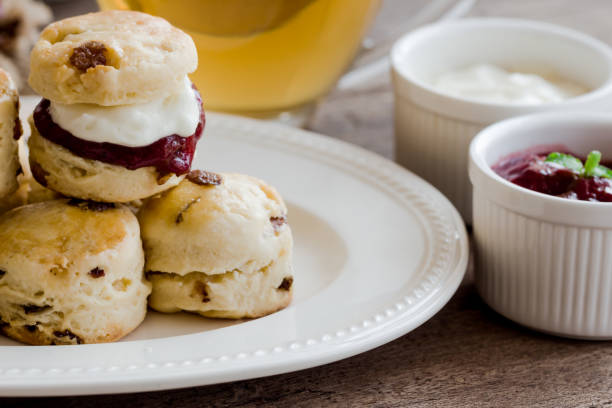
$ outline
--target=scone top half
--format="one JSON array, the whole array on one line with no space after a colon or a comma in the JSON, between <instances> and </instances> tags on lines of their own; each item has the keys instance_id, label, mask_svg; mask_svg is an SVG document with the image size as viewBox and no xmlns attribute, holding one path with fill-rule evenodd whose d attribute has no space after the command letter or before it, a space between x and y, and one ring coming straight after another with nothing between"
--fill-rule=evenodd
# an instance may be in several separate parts
<instances>
[{"instance_id":1,"label":"scone top half","mask_svg":"<svg viewBox=\"0 0 612 408\"><path fill-rule=\"evenodd\" d=\"M197 170L192 172L177 187L147 201L140 211L139 218L146 255L146 271L170 273L184 275L194 272L200 272L210 275L217 275L236 270L246 273L253 273L267 266L286 252L292 241L290 228L286 221L287 208L279 193L272 187L257 178L240 174L214 173Z\"/></svg>"},{"instance_id":2,"label":"scone top half","mask_svg":"<svg viewBox=\"0 0 612 408\"><path fill-rule=\"evenodd\" d=\"M190 36L160 18L137 12L107 11L74 17L51 24L42 33L32 52L31 60L30 85L43 96L32 117L31 164L38 182L67 196L106 202L126 202L148 197L177 185L183 175L189 172L197 143L203 131L205 120L201 96L186 75L197 67L197 53Z\"/></svg>"},{"instance_id":3,"label":"scone top half","mask_svg":"<svg viewBox=\"0 0 612 408\"><path fill-rule=\"evenodd\" d=\"M192 39L185 33L169 24L166 20L143 13L128 11L103 11L74 17L55 22L44 29L31 54L29 85L45 98L64 104L89 103L108 106L146 102L170 93L179 86L185 76L197 68L197 52Z\"/></svg>"}]
</instances>

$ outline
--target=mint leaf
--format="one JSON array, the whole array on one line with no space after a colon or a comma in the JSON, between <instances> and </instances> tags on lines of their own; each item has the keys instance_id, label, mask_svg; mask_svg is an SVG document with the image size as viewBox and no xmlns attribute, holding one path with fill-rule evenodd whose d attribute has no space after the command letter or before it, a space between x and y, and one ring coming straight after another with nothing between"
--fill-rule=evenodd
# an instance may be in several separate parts
<instances>
[{"instance_id":1,"label":"mint leaf","mask_svg":"<svg viewBox=\"0 0 612 408\"><path fill-rule=\"evenodd\" d=\"M552 162L574 171L579 174L583 173L584 168L581 160L573 156L567 154L556 152L551 152L544 161L548 162Z\"/></svg>"},{"instance_id":2,"label":"mint leaf","mask_svg":"<svg viewBox=\"0 0 612 408\"><path fill-rule=\"evenodd\" d=\"M594 150L589 153L585 162L584 167L584 175L587 177L591 177L596 176L595 172L598 166L601 159L601 152Z\"/></svg>"},{"instance_id":3,"label":"mint leaf","mask_svg":"<svg viewBox=\"0 0 612 408\"><path fill-rule=\"evenodd\" d=\"M597 177L608 178L612 178L612 169L609 168L601 165L598 165L594 170L593 176Z\"/></svg>"}]
</instances>

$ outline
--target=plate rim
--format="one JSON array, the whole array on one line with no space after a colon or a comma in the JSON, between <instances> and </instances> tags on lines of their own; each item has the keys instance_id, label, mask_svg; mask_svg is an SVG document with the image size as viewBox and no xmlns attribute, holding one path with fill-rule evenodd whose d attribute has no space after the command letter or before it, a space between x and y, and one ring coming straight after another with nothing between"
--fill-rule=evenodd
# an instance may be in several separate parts
<instances>
[{"instance_id":1,"label":"plate rim","mask_svg":"<svg viewBox=\"0 0 612 408\"><path fill-rule=\"evenodd\" d=\"M292 149L300 155L321 162L334 165L352 177L358 177L353 170L368 166L370 178L375 175L380 188L385 187L387 195L411 194L410 204L414 206L419 202L420 210L429 217L429 223L446 221L452 224L451 236L435 237L441 245L456 259L449 259L449 264L439 267L440 273L446 272L444 279L423 288L421 295L414 298L415 307L408 300L400 306L396 302L397 313L384 317L385 311L376 313L365 332L367 336L349 343L341 341L348 334L342 329L332 334L327 334L313 344L294 342L277 346L262 355L257 354L260 350L212 359L173 361L148 367L134 367L127 364L122 367L104 367L101 372L109 375L101 376L92 381L92 376L82 376L83 370L61 369L42 370L0 367L0 396L41 396L82 395L166 390L256 378L310 368L351 357L389 342L415 329L435 315L450 299L459 287L466 270L469 257L469 244L464 224L456 209L438 190L417 176L393 162L361 147L323 135L274 123L217 113L207 113L207 119L219 127L229 127L249 133L248 142L266 143L280 149ZM212 376L210 368L216 363L224 368L218 376ZM60 374L73 374L68 382ZM147 370L145 377L132 375ZM32 346L0 346L0 350L7 348ZM246 364L253 359L260 359L256 364ZM371 331L386 324L385 330ZM412 310L408 316L400 310ZM144 343L156 340L134 340ZM161 380L167 381L160 387ZM435 225L441 229L445 225Z\"/></svg>"}]
</instances>

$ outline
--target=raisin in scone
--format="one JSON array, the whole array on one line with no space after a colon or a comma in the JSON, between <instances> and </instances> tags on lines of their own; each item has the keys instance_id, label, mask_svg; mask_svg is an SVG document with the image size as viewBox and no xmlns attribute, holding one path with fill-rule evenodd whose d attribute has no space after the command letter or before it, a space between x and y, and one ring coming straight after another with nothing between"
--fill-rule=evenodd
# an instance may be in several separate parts
<instances>
[{"instance_id":1,"label":"raisin in scone","mask_svg":"<svg viewBox=\"0 0 612 408\"><path fill-rule=\"evenodd\" d=\"M116 341L133 330L144 320L151 286L143 277L144 258L137 219L128 208L119 204L98 203L71 199L61 199L23 206L12 210L0 216L0 331L14 339L33 345L95 343Z\"/></svg>"},{"instance_id":2,"label":"raisin in scone","mask_svg":"<svg viewBox=\"0 0 612 408\"><path fill-rule=\"evenodd\" d=\"M252 318L262 316L286 307L291 301L293 286L293 274L291 262L293 244L291 230L287 222L287 208L277 191L262 181L249 176L237 174L218 174L196 170L190 173L177 187L147 201L139 212L146 262L145 267L148 279L153 283L153 291L149 301L150 307L161 312L190 311L209 317L232 318Z\"/></svg>"},{"instance_id":3,"label":"raisin in scone","mask_svg":"<svg viewBox=\"0 0 612 408\"><path fill-rule=\"evenodd\" d=\"M177 185L190 169L196 147L204 128L205 118L200 95L186 75L197 67L197 53L190 37L161 18L137 12L107 11L74 17L51 24L43 32L32 53L31 62L30 85L44 97L34 111L31 119L32 135L29 141L31 168L38 183L67 196L106 202L129 202L149 197Z\"/></svg>"},{"instance_id":4,"label":"raisin in scone","mask_svg":"<svg viewBox=\"0 0 612 408\"><path fill-rule=\"evenodd\" d=\"M14 192L18 187L17 177L20 167L18 153L18 140L21 135L22 131L21 123L18 116L19 106L19 96L13 82L9 76L5 71L0 70L0 200Z\"/></svg>"}]
</instances>

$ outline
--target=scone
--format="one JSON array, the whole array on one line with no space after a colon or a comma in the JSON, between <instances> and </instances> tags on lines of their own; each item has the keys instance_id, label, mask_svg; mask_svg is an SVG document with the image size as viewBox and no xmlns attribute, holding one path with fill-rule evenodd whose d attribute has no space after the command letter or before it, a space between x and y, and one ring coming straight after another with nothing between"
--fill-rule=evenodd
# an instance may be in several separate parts
<instances>
[{"instance_id":1,"label":"scone","mask_svg":"<svg viewBox=\"0 0 612 408\"><path fill-rule=\"evenodd\" d=\"M133 330L144 320L150 287L143 274L144 257L137 218L123 205L90 202L73 199L61 199L23 206L12 210L0 216L0 330L8 336L25 343L37 345L94 343L115 341Z\"/></svg>"},{"instance_id":2,"label":"scone","mask_svg":"<svg viewBox=\"0 0 612 408\"><path fill-rule=\"evenodd\" d=\"M52 23L43 30L31 53L29 84L38 93L48 99L64 104L87 103L111 106L148 102L173 92L182 83L185 76L197 68L197 52L192 39L184 32L174 27L162 18L139 12L112 10L72 17Z\"/></svg>"},{"instance_id":3,"label":"scone","mask_svg":"<svg viewBox=\"0 0 612 408\"><path fill-rule=\"evenodd\" d=\"M128 202L145 198L177 185L190 169L197 143L203 131L205 120L201 97L186 75L197 67L197 53L190 37L160 18L137 12L107 11L74 17L51 24L44 30L31 55L30 85L44 98L36 108L31 119L32 135L29 141L31 166L34 176L39 183L66 196L105 202Z\"/></svg>"},{"instance_id":4,"label":"scone","mask_svg":"<svg viewBox=\"0 0 612 408\"><path fill-rule=\"evenodd\" d=\"M19 97L16 89L9 75L4 71L0 69L0 200L14 192L18 187L17 177L20 167L17 147L19 138L22 132L21 124L18 116L19 106Z\"/></svg>"},{"instance_id":5,"label":"scone","mask_svg":"<svg viewBox=\"0 0 612 408\"><path fill-rule=\"evenodd\" d=\"M177 187L147 201L138 214L145 251L147 276L154 286L149 301L150 307L161 312L190 311L209 317L232 318L252 318L262 316L286 307L290 302L293 290L292 253L292 233L286 221L287 208L277 191L262 181L249 176L237 174L218 174L197 170L190 173Z\"/></svg>"}]
</instances>

